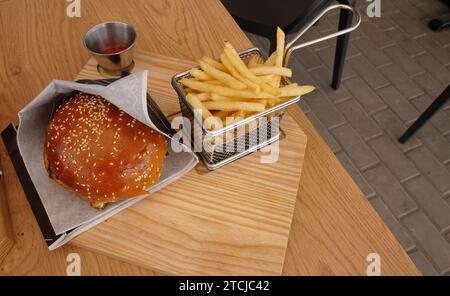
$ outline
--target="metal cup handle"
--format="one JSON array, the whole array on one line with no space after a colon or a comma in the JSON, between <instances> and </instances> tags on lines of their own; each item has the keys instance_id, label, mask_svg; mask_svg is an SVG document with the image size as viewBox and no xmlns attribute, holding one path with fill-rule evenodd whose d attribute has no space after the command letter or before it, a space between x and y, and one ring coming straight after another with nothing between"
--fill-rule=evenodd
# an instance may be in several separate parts
<instances>
[{"instance_id":1,"label":"metal cup handle","mask_svg":"<svg viewBox=\"0 0 450 296\"><path fill-rule=\"evenodd\" d=\"M350 6L341 4L337 4L329 6L323 10L296 35L293 40L286 44L284 63L286 67L293 52L301 48L320 42L342 35L349 33L355 30L360 25L361 21L361 16L359 12L354 8ZM312 26L324 15L329 11L333 10L335 9L342 9L350 11L355 16L356 20L355 24L350 27L322 37L317 39L296 45L294 45L297 40Z\"/></svg>"}]
</instances>

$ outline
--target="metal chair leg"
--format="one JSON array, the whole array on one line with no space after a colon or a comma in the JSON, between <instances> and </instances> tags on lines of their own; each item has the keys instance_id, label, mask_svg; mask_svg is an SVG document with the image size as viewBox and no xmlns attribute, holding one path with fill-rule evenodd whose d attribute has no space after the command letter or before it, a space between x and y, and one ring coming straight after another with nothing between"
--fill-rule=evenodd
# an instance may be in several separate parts
<instances>
[{"instance_id":1,"label":"metal chair leg","mask_svg":"<svg viewBox=\"0 0 450 296\"><path fill-rule=\"evenodd\" d=\"M433 114L439 110L450 98L450 84L441 94L438 98L433 101L433 102L419 117L405 132L399 139L399 142L403 144L419 129L431 118Z\"/></svg>"},{"instance_id":2,"label":"metal chair leg","mask_svg":"<svg viewBox=\"0 0 450 296\"><path fill-rule=\"evenodd\" d=\"M450 27L450 14L446 14L438 18L432 19L429 23L429 27L434 31L438 31L442 30L447 27Z\"/></svg>"},{"instance_id":3,"label":"metal chair leg","mask_svg":"<svg viewBox=\"0 0 450 296\"><path fill-rule=\"evenodd\" d=\"M334 65L332 83L332 87L336 90L340 87L345 61L350 35L351 33L339 36L337 40L336 47ZM352 22L352 15L349 11L345 10L341 10L340 15L338 29L341 30L345 29L351 26ZM337 0L342 4L346 4L354 7L356 2L355 0Z\"/></svg>"}]
</instances>

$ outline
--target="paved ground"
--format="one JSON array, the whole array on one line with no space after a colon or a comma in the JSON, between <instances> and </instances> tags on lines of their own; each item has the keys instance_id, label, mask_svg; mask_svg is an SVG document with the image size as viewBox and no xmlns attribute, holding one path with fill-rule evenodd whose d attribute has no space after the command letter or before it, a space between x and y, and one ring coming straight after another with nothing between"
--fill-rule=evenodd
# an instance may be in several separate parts
<instances>
[{"instance_id":1,"label":"paved ground","mask_svg":"<svg viewBox=\"0 0 450 296\"><path fill-rule=\"evenodd\" d=\"M438 0L401 0L389 1L383 0L381 18L364 18L360 29L352 35L342 86L337 92L330 87L332 63L334 56L334 40L303 49L296 54L291 64L295 71L294 81L315 84L319 89L315 93L304 97L301 107L400 242L421 271L428 275L450 275L450 104L436 114L431 121L405 145L400 145L396 140L402 133L450 82L450 30L439 33L431 32L426 25L429 19L447 12L447 7ZM308 40L333 31L337 26L338 15L333 12L308 32L304 39ZM268 43L265 39L249 34L254 44L268 50ZM365 16L366 1L359 0L358 6Z\"/></svg>"}]
</instances>

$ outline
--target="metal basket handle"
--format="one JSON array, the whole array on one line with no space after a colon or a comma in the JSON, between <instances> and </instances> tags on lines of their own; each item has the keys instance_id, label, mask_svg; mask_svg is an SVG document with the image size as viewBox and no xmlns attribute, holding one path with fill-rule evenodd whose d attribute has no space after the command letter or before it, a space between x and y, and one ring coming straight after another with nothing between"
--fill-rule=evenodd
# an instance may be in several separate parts
<instances>
[{"instance_id":1,"label":"metal basket handle","mask_svg":"<svg viewBox=\"0 0 450 296\"><path fill-rule=\"evenodd\" d=\"M290 58L291 54L298 49L320 42L345 34L349 33L353 31L360 25L361 21L361 16L359 12L354 8L350 6L341 4L336 4L329 6L322 11L309 23L295 36L293 40L287 43L285 51L284 65L287 66ZM356 18L356 23L350 27L336 32L317 39L300 44L294 46L295 42L312 26L324 15L329 11L335 9L342 9L350 11Z\"/></svg>"}]
</instances>

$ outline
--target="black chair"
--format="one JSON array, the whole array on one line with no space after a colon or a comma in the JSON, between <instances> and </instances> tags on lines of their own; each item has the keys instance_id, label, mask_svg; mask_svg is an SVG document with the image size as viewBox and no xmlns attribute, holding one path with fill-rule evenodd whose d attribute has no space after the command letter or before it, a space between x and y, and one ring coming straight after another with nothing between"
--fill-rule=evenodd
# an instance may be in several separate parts
<instances>
[{"instance_id":1,"label":"black chair","mask_svg":"<svg viewBox=\"0 0 450 296\"><path fill-rule=\"evenodd\" d=\"M436 31L439 31L445 28L446 28L450 27L450 13L448 13L444 15L437 18L433 19L429 22L429 26L432 30ZM449 6L450 6L450 0L441 0L445 3Z\"/></svg>"},{"instance_id":2,"label":"black chair","mask_svg":"<svg viewBox=\"0 0 450 296\"><path fill-rule=\"evenodd\" d=\"M419 117L403 134L398 140L403 144L407 142L410 137L414 135L416 131L420 129L446 102L450 100L450 85L448 85L446 89L441 93L439 97L435 99L432 103ZM445 28L450 26L450 13L439 18L433 19L429 22L429 27L435 31L439 31ZM450 0L441 0L444 2L450 7Z\"/></svg>"},{"instance_id":3,"label":"black chair","mask_svg":"<svg viewBox=\"0 0 450 296\"><path fill-rule=\"evenodd\" d=\"M266 37L270 40L270 52L274 51L276 47L276 27L278 26L284 30L286 34L292 33L300 30L320 13L323 9L332 4L333 0L221 0L224 5L236 21L245 31ZM337 40L332 83L334 90L339 88L343 72L344 65L349 39L349 33L344 35L340 35ZM338 30L343 30L349 28L352 24L352 14L347 10L341 10L339 22ZM349 5L354 7L356 0L337 0L339 3Z\"/></svg>"},{"instance_id":4,"label":"black chair","mask_svg":"<svg viewBox=\"0 0 450 296\"><path fill-rule=\"evenodd\" d=\"M448 101L450 100L450 84L447 87L439 97L433 101L433 102L419 117L405 132L399 139L399 142L403 144L419 129Z\"/></svg>"}]
</instances>

